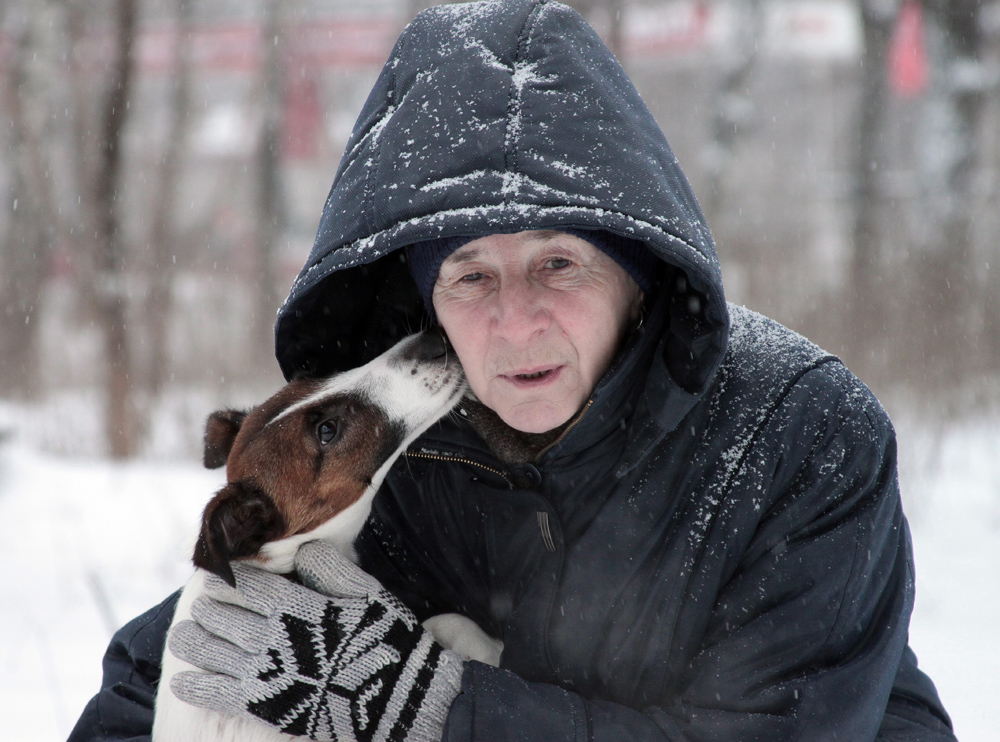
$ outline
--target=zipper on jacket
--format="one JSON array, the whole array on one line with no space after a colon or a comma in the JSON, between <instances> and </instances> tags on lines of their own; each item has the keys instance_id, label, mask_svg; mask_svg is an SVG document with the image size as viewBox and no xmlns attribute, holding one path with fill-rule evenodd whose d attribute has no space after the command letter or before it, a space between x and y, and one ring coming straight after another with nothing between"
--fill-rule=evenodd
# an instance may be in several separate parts
<instances>
[{"instance_id":1,"label":"zipper on jacket","mask_svg":"<svg viewBox=\"0 0 1000 742\"><path fill-rule=\"evenodd\" d=\"M497 469L469 459L457 456L411 451L407 451L403 454L407 457L413 457L441 461L448 461L465 464L485 470L500 477L507 483L509 488L514 489L513 481L504 473Z\"/></svg>"},{"instance_id":2,"label":"zipper on jacket","mask_svg":"<svg viewBox=\"0 0 1000 742\"><path fill-rule=\"evenodd\" d=\"M437 453L433 454L424 452L407 451L403 454L408 457L422 458L430 460L455 462L470 465L490 472L504 479L510 488L514 488L513 484L506 474L499 470L469 459L457 456L446 455ZM551 530L548 511L536 511L537 520L544 546L549 553L555 553L557 549Z\"/></svg>"},{"instance_id":3,"label":"zipper on jacket","mask_svg":"<svg viewBox=\"0 0 1000 742\"><path fill-rule=\"evenodd\" d=\"M543 455L563 440L570 431L577 425L593 403L591 398L577 416L562 432L557 439L545 447L534 457L533 462L538 463Z\"/></svg>"}]
</instances>

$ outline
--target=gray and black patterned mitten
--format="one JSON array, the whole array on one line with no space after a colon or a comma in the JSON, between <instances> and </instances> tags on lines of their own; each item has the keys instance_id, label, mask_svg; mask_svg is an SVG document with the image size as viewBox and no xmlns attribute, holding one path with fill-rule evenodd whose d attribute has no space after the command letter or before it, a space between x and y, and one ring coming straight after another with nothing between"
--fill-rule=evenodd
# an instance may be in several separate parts
<instances>
[{"instance_id":1,"label":"gray and black patterned mitten","mask_svg":"<svg viewBox=\"0 0 1000 742\"><path fill-rule=\"evenodd\" d=\"M170 686L177 697L188 703L226 713L252 717L286 733L339 742L398 741L439 742L449 709L460 689L463 664L458 656L437 644L410 611L376 581L340 556L350 576L341 595L331 597L277 575L236 565L236 591L214 576L206 578L206 593L191 606L195 621L182 621L170 631L169 649L178 657L208 672L186 672L175 675Z\"/></svg>"}]
</instances>

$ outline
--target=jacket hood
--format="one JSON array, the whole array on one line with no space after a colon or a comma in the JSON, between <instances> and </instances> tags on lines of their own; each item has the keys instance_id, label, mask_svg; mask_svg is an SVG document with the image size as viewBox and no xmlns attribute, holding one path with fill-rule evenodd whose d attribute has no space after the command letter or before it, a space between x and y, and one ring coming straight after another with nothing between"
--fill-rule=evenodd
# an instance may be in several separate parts
<instances>
[{"instance_id":1,"label":"jacket hood","mask_svg":"<svg viewBox=\"0 0 1000 742\"><path fill-rule=\"evenodd\" d=\"M285 376L322 375L365 362L427 319L399 247L434 238L571 227L604 230L643 241L665 264L662 285L675 299L655 302L664 308L662 354L679 387L695 397L704 391L721 362L728 333L728 316L714 243L690 186L659 127L618 62L580 15L562 4L540 0L504 0L437 6L420 13L400 36L359 117L327 199L312 252L278 315L275 352Z\"/></svg>"}]
</instances>

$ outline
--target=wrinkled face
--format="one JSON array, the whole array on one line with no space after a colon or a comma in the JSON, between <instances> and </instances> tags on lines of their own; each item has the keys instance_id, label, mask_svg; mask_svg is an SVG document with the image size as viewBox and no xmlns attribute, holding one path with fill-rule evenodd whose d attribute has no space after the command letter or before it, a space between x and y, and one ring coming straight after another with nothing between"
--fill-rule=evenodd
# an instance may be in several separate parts
<instances>
[{"instance_id":1,"label":"wrinkled face","mask_svg":"<svg viewBox=\"0 0 1000 742\"><path fill-rule=\"evenodd\" d=\"M434 309L463 366L469 384L479 399L514 429L532 433L546 432L566 422L581 408L608 367L630 323L639 316L643 295L633 278L611 258L581 238L556 231L530 231L513 234L496 234L470 241L443 262L433 293Z\"/></svg>"}]
</instances>

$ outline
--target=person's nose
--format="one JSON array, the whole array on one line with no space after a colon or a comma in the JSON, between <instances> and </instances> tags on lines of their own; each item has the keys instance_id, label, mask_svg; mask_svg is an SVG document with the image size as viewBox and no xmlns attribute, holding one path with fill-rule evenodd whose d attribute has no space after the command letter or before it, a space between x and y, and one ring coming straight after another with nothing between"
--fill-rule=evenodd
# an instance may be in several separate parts
<instances>
[{"instance_id":1,"label":"person's nose","mask_svg":"<svg viewBox=\"0 0 1000 742\"><path fill-rule=\"evenodd\" d=\"M502 282L497 295L497 311L495 323L495 332L507 342L518 344L530 341L535 335L544 331L551 323L551 316L542 297L543 289L524 278L509 278Z\"/></svg>"}]
</instances>

